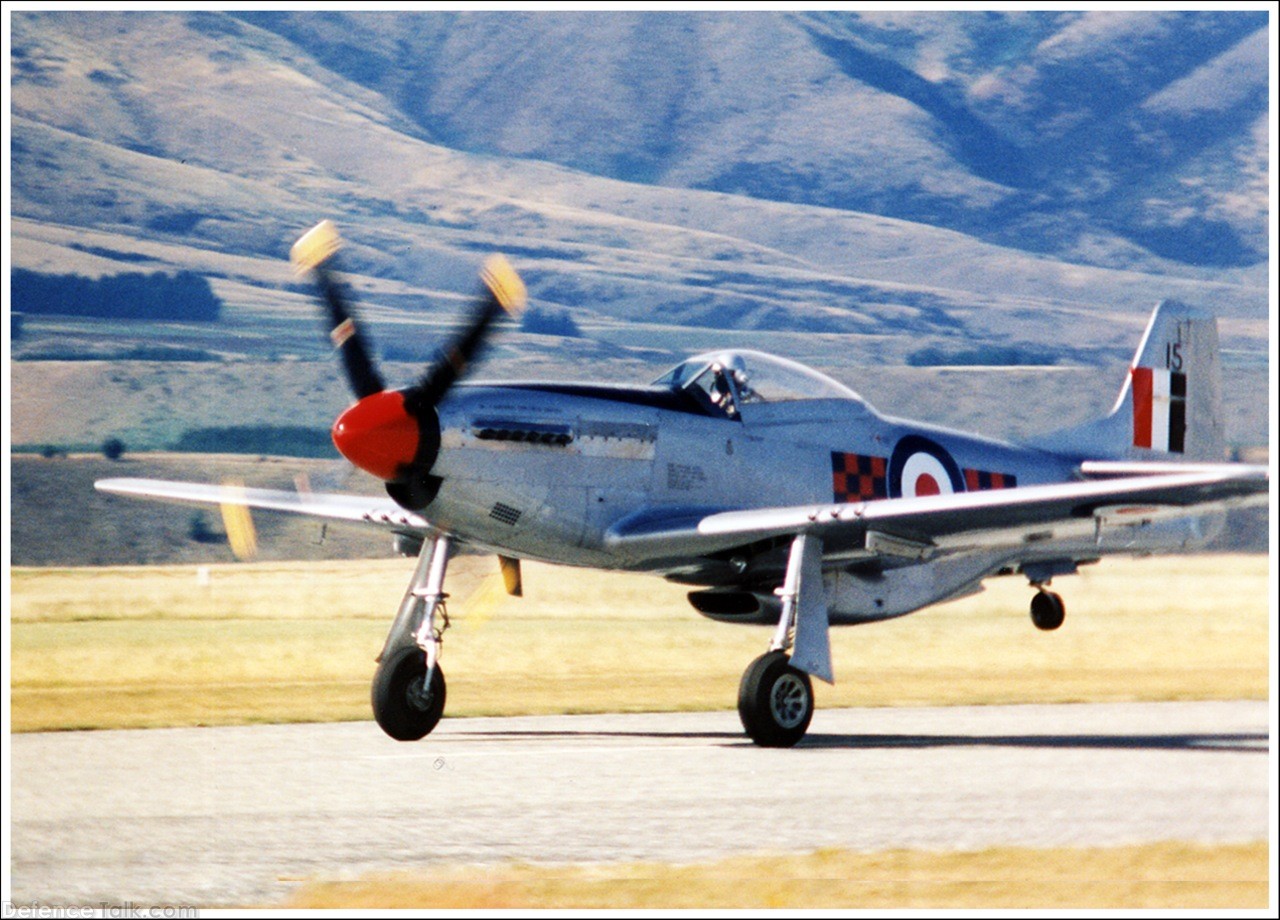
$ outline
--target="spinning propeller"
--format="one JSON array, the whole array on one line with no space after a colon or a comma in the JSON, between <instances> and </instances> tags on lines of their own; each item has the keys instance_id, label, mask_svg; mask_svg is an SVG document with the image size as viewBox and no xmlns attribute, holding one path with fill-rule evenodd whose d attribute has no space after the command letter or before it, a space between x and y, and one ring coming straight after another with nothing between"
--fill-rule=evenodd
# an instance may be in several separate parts
<instances>
[{"instance_id":1,"label":"spinning propeller","mask_svg":"<svg viewBox=\"0 0 1280 920\"><path fill-rule=\"evenodd\" d=\"M526 303L525 285L504 257L495 254L486 261L480 276L484 288L466 324L443 349L440 358L410 387L391 391L378 371L334 272L334 258L342 243L333 222L325 220L302 236L291 249L291 258L299 274L312 273L326 307L332 341L340 353L348 382L357 402L339 416L331 431L337 449L354 465L384 480L389 495L401 505L414 511L425 507L434 497L440 481L430 474L440 447L440 421L435 409L478 352L494 319L504 312L516 316Z\"/></svg>"}]
</instances>

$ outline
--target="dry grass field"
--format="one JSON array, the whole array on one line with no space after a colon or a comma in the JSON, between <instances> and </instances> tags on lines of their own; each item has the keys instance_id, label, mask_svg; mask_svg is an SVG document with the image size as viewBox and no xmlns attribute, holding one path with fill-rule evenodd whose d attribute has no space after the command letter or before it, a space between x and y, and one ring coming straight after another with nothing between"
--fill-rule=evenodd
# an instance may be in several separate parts
<instances>
[{"instance_id":1,"label":"dry grass field","mask_svg":"<svg viewBox=\"0 0 1280 920\"><path fill-rule=\"evenodd\" d=\"M941 853L901 850L873 853L827 850L803 855L739 857L701 865L615 864L563 866L435 867L427 878L405 872L377 875L354 881L306 884L286 906L298 909L514 909L877 909L1106 909L1263 909L1268 901L1268 847L1260 843L1214 846L1173 843L1099 849L999 849Z\"/></svg>"},{"instance_id":2,"label":"dry grass field","mask_svg":"<svg viewBox=\"0 0 1280 920\"><path fill-rule=\"evenodd\" d=\"M412 567L412 559L369 561L56 569L19 568L12 571L11 724L18 731L367 719L373 662ZM1267 556L1202 556L1107 560L1054 584L1068 602L1068 621L1057 633L1039 633L1025 614L1030 591L1022 578L995 579L986 592L894 621L836 630L832 640L837 686L817 685L819 707L1186 699L1266 698L1269 662ZM449 682L449 715L732 709L742 668L768 645L769 628L725 626L702 619L687 605L682 588L648 577L527 565L523 600L498 592L493 559L462 555L450 567L453 627L446 635L443 663Z\"/></svg>"}]
</instances>

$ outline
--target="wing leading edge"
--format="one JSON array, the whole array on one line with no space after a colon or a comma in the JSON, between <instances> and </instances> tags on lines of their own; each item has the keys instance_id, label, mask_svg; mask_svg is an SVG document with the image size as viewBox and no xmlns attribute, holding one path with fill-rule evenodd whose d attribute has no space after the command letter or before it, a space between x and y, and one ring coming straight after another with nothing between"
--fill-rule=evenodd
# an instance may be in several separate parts
<instances>
[{"instance_id":1,"label":"wing leading edge","mask_svg":"<svg viewBox=\"0 0 1280 920\"><path fill-rule=\"evenodd\" d=\"M431 531L431 526L424 517L404 509L389 499L337 493L302 493L279 490L130 478L99 480L94 488L105 493L185 504L237 506L373 525L396 531Z\"/></svg>"}]
</instances>

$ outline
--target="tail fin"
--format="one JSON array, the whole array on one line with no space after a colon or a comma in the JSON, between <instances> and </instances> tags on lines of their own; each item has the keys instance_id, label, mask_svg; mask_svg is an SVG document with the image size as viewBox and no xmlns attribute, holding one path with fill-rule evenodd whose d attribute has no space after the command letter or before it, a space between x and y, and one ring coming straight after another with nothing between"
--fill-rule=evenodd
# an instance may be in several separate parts
<instances>
[{"instance_id":1,"label":"tail fin","mask_svg":"<svg viewBox=\"0 0 1280 920\"><path fill-rule=\"evenodd\" d=\"M1222 407L1221 370L1216 317L1178 302L1166 299L1155 307L1112 412L1102 419L1059 432L1040 442L1043 447L1094 459L1120 459L1156 461L1219 462L1225 458L1225 435Z\"/></svg>"}]
</instances>

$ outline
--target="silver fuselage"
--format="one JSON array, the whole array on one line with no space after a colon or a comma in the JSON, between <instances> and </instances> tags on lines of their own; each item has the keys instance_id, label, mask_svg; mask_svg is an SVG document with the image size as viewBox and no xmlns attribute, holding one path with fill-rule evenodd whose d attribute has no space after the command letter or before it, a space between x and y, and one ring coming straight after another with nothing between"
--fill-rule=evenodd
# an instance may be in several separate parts
<instances>
[{"instance_id":1,"label":"silver fuselage","mask_svg":"<svg viewBox=\"0 0 1280 920\"><path fill-rule=\"evenodd\" d=\"M691 585L744 589L761 595L763 608L785 565L786 546L751 546L701 555L637 554L610 546L610 528L639 513L707 515L718 511L869 500L908 494L911 463L947 470L954 491L1060 482L1074 479L1080 458L882 416L860 399L806 399L744 405L735 417L716 415L684 393L658 387L607 387L585 384L459 385L440 407L441 450L433 472L443 483L425 515L433 524L478 547L506 555L560 564L652 572ZM966 554L925 562L864 565L862 546L829 547L829 554L845 551L850 564L825 575L832 622L857 622L896 616L979 589L982 578L1021 564L1087 557L1104 549L1092 533L1072 540ZM1183 547L1209 536L1211 527L1201 520L1164 523L1122 536L1131 552ZM854 472L838 475L841 463Z\"/></svg>"}]
</instances>

